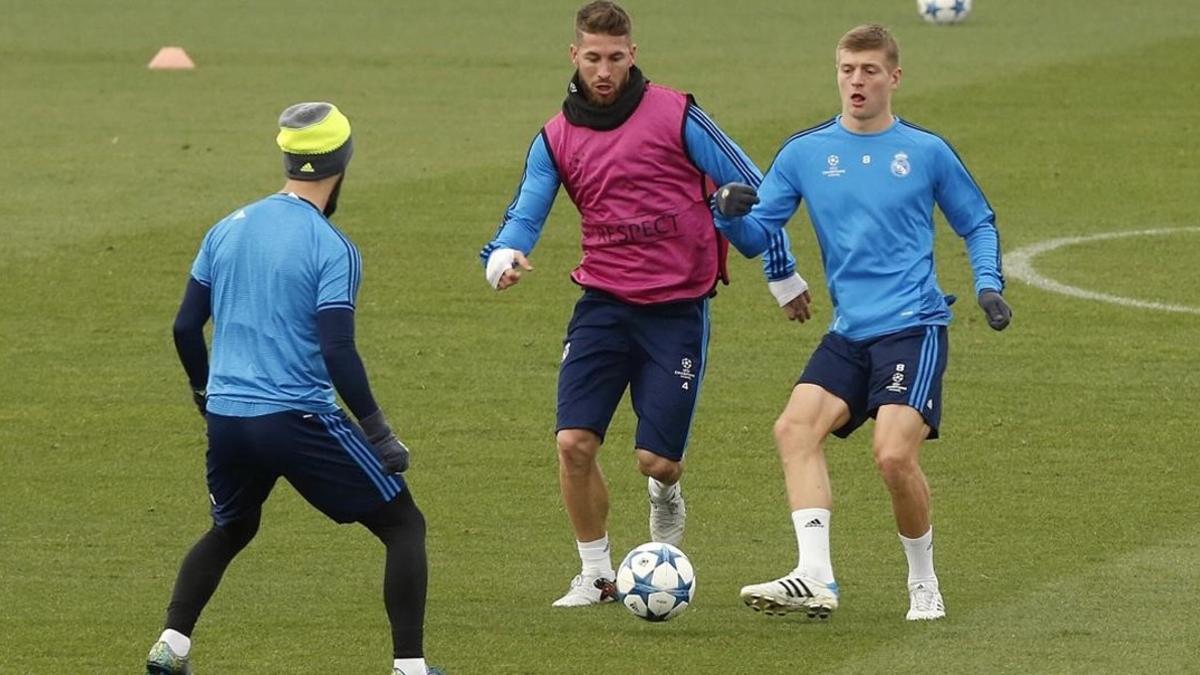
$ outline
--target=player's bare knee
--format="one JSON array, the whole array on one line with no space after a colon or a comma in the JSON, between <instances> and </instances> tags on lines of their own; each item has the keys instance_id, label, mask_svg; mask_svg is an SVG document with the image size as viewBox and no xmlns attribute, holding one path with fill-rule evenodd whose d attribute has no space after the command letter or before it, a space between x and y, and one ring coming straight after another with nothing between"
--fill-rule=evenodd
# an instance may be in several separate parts
<instances>
[{"instance_id":1,"label":"player's bare knee","mask_svg":"<svg viewBox=\"0 0 1200 675\"><path fill-rule=\"evenodd\" d=\"M673 484L679 481L683 471L683 466L681 462L677 462L654 454L648 451L640 449L636 452L639 471L645 476L652 477L665 484Z\"/></svg>"},{"instance_id":2,"label":"player's bare knee","mask_svg":"<svg viewBox=\"0 0 1200 675\"><path fill-rule=\"evenodd\" d=\"M558 432L556 437L559 462L562 467L569 471L584 471L594 463L599 447L599 439L594 433L585 430L567 429Z\"/></svg>"},{"instance_id":3,"label":"player's bare knee","mask_svg":"<svg viewBox=\"0 0 1200 675\"><path fill-rule=\"evenodd\" d=\"M776 420L773 426L773 433L776 443L781 446L789 442L800 433L800 426L797 421L785 415L781 415Z\"/></svg>"},{"instance_id":4,"label":"player's bare knee","mask_svg":"<svg viewBox=\"0 0 1200 675\"><path fill-rule=\"evenodd\" d=\"M893 448L889 446L876 446L874 456L876 467L885 482L889 484L902 481L919 470L916 454L903 449Z\"/></svg>"},{"instance_id":5,"label":"player's bare knee","mask_svg":"<svg viewBox=\"0 0 1200 675\"><path fill-rule=\"evenodd\" d=\"M790 416L785 413L778 418L774 424L773 430L775 441L782 454L791 454L811 448L815 449L820 443L822 435L818 428L811 420Z\"/></svg>"}]
</instances>

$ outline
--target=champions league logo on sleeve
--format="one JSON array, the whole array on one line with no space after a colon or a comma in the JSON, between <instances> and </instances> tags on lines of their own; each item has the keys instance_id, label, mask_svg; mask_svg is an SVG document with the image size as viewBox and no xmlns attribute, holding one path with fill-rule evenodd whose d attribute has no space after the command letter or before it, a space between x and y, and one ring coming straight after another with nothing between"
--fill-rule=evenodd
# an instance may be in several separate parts
<instances>
[{"instance_id":1,"label":"champions league logo on sleeve","mask_svg":"<svg viewBox=\"0 0 1200 675\"><path fill-rule=\"evenodd\" d=\"M890 166L891 172L894 175L902 178L907 176L911 171L911 167L908 160L908 154L901 152L895 154L892 162Z\"/></svg>"}]
</instances>

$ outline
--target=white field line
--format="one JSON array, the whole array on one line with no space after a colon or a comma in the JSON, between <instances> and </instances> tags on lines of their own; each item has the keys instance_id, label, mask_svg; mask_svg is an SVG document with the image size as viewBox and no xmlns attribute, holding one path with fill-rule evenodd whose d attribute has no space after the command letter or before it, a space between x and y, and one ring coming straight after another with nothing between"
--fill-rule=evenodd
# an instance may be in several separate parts
<instances>
[{"instance_id":1,"label":"white field line","mask_svg":"<svg viewBox=\"0 0 1200 675\"><path fill-rule=\"evenodd\" d=\"M1044 253L1068 246L1097 241L1134 237L1159 236L1183 233L1200 233L1200 227L1179 227L1103 233L1084 236L1059 238L1036 243L1005 254L1003 261L1005 275L1045 290L1073 297L1106 302L1123 306L1178 313L1200 315L1200 308L1146 301L1083 289L1058 282L1039 273L1034 268L1032 262L1035 257Z\"/></svg>"}]
</instances>

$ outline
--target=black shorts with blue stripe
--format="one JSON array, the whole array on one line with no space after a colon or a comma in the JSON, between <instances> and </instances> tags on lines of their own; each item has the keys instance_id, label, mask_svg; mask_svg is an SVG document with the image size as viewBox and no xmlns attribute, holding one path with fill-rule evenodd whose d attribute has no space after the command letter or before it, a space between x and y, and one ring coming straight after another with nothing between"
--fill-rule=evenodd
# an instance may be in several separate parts
<instances>
[{"instance_id":1,"label":"black shorts with blue stripe","mask_svg":"<svg viewBox=\"0 0 1200 675\"><path fill-rule=\"evenodd\" d=\"M324 414L286 411L267 415L251 417L235 417L207 414L209 445L207 455L207 478L214 524L223 525L257 513L269 495L277 479L282 476L311 504L335 522L354 522L396 498L406 488L402 479L385 471L374 449L357 426L341 411Z\"/></svg>"},{"instance_id":2,"label":"black shorts with blue stripe","mask_svg":"<svg viewBox=\"0 0 1200 675\"><path fill-rule=\"evenodd\" d=\"M915 327L863 340L853 341L835 333L829 333L824 336L797 382L818 385L846 402L850 411L850 420L833 434L845 438L870 418L874 418L880 406L891 404L907 405L918 411L930 428L929 439L938 438L941 417L942 379L947 363L948 349L947 328L941 324Z\"/></svg>"}]
</instances>

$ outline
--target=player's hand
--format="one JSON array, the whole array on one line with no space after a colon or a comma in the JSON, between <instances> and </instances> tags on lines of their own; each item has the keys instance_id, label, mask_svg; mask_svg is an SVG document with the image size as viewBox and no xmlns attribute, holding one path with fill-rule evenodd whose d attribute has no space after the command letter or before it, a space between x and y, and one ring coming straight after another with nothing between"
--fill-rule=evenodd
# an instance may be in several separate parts
<instances>
[{"instance_id":1,"label":"player's hand","mask_svg":"<svg viewBox=\"0 0 1200 675\"><path fill-rule=\"evenodd\" d=\"M520 252L516 250L513 262L509 268L503 272L496 287L500 291L504 290L514 285L519 282L524 272L534 270L526 257Z\"/></svg>"},{"instance_id":2,"label":"player's hand","mask_svg":"<svg viewBox=\"0 0 1200 675\"><path fill-rule=\"evenodd\" d=\"M811 318L811 297L807 283L797 272L790 277L779 280L768 281L768 287L780 307L784 309L785 316L790 320L798 321L802 323Z\"/></svg>"},{"instance_id":3,"label":"player's hand","mask_svg":"<svg viewBox=\"0 0 1200 675\"><path fill-rule=\"evenodd\" d=\"M410 452L407 446L392 433L382 441L375 444L386 471L395 474L404 473L410 465Z\"/></svg>"},{"instance_id":4,"label":"player's hand","mask_svg":"<svg viewBox=\"0 0 1200 675\"><path fill-rule=\"evenodd\" d=\"M388 424L381 409L359 420L360 425L364 433L375 449L385 469L391 473L403 473L409 467L410 459L410 452L406 445L397 438Z\"/></svg>"},{"instance_id":5,"label":"player's hand","mask_svg":"<svg viewBox=\"0 0 1200 675\"><path fill-rule=\"evenodd\" d=\"M983 309L989 325L993 330L999 331L1004 329L1009 325L1013 313L1009 306L998 291L991 289L985 289L978 295L978 304Z\"/></svg>"},{"instance_id":6,"label":"player's hand","mask_svg":"<svg viewBox=\"0 0 1200 675\"><path fill-rule=\"evenodd\" d=\"M516 284L520 279L523 273L533 269L525 255L518 250L505 248L494 251L489 255L486 270L486 277L489 284L496 290L504 290Z\"/></svg>"},{"instance_id":7,"label":"player's hand","mask_svg":"<svg viewBox=\"0 0 1200 675\"><path fill-rule=\"evenodd\" d=\"M796 321L803 323L811 318L811 296L807 290L782 307L788 320Z\"/></svg>"},{"instance_id":8,"label":"player's hand","mask_svg":"<svg viewBox=\"0 0 1200 675\"><path fill-rule=\"evenodd\" d=\"M749 213L754 204L760 203L755 188L747 184L732 182L723 186L716 192L715 199L718 212L725 217L741 217Z\"/></svg>"},{"instance_id":9,"label":"player's hand","mask_svg":"<svg viewBox=\"0 0 1200 675\"><path fill-rule=\"evenodd\" d=\"M207 396L205 390L193 390L192 395L193 401L202 417L206 416L206 410Z\"/></svg>"}]
</instances>

